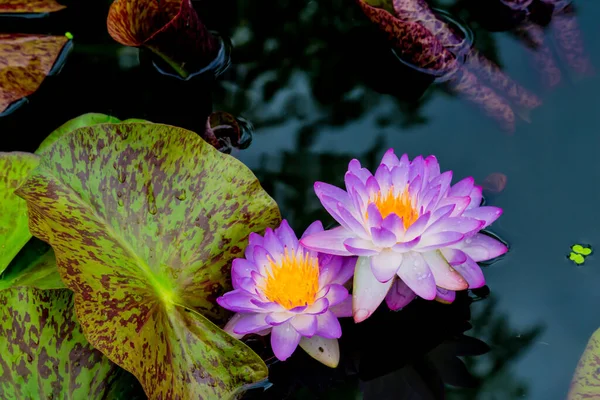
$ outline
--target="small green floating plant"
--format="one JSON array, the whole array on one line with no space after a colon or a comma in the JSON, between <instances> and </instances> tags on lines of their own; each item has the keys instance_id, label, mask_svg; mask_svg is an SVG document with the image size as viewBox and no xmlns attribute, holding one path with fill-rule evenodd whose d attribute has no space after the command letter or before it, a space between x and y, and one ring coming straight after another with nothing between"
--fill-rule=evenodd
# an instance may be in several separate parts
<instances>
[{"instance_id":1,"label":"small green floating plant","mask_svg":"<svg viewBox=\"0 0 600 400\"><path fill-rule=\"evenodd\" d=\"M390 148L374 174L352 159L345 177L346 190L321 182L314 183L317 197L340 226L327 230L316 220L299 238L249 169L233 157L220 152L196 134L180 128L136 120L121 121L93 113L69 122L50 135L35 154L0 152L0 164L6 173L0 181L0 269L6 270L0 279L0 315L6 323L0 325L0 357L22 360L9 366L0 389L1 398L111 398L116 392L131 399L138 381L148 398L223 399L235 398L244 390L267 379L268 371L262 359L241 341L247 334L269 335L274 355L284 362L299 347L326 366L337 367L340 356L338 340L343 333L338 318L352 317L357 324L365 320L385 301L390 310L399 310L417 297L449 304L458 291L484 286L485 280L478 262L498 257L508 250L502 242L480 233L502 214L499 208L481 205L481 188L469 177L451 186L452 172L442 172L435 157L398 158ZM67 385L57 371L77 371L77 385ZM52 338L64 337L67 326L69 339L58 342ZM52 354L42 361L38 354Z\"/></svg>"},{"instance_id":2,"label":"small green floating plant","mask_svg":"<svg viewBox=\"0 0 600 400\"><path fill-rule=\"evenodd\" d=\"M573 261L577 265L583 265L585 261L586 257L592 254L592 248L588 245L575 244L571 246L571 251L568 256L569 260Z\"/></svg>"}]
</instances>

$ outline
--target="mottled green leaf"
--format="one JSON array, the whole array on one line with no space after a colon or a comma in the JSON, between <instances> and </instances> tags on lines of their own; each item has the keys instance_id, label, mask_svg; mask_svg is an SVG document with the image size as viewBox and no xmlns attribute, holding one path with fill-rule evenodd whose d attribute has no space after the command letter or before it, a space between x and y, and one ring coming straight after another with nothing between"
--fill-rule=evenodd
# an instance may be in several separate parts
<instances>
[{"instance_id":1,"label":"mottled green leaf","mask_svg":"<svg viewBox=\"0 0 600 400\"><path fill-rule=\"evenodd\" d=\"M227 314L214 301L229 288L231 260L242 255L249 234L279 224L280 217L277 205L264 191L250 170L233 157L220 153L194 133L176 127L146 123L106 124L80 129L59 139L49 150L18 194L28 201L31 233L51 244L55 251L59 271L67 286L74 291L77 315L88 340L112 360L134 374L141 382L151 399L230 398L244 386L266 378L267 370L263 362L252 350L217 327L207 317L216 322L223 322Z\"/></svg>"},{"instance_id":2,"label":"mottled green leaf","mask_svg":"<svg viewBox=\"0 0 600 400\"><path fill-rule=\"evenodd\" d=\"M36 151L36 154L42 154L48 150L60 137L82 127L87 127L104 123L116 123L121 121L114 117L98 113L87 113L70 120L65 123L51 133L40 145Z\"/></svg>"},{"instance_id":3,"label":"mottled green leaf","mask_svg":"<svg viewBox=\"0 0 600 400\"><path fill-rule=\"evenodd\" d=\"M27 153L14 152L10 153L0 153L0 269L0 273L3 272L22 247L26 244L31 237L28 226L27 213L27 206L25 201L17 196L14 192L25 180L27 176L37 165L39 161L39 157Z\"/></svg>"},{"instance_id":4,"label":"mottled green leaf","mask_svg":"<svg viewBox=\"0 0 600 400\"><path fill-rule=\"evenodd\" d=\"M593 399L600 398L600 328L593 333L580 359L573 377L568 395L568 400L572 400Z\"/></svg>"},{"instance_id":5,"label":"mottled green leaf","mask_svg":"<svg viewBox=\"0 0 600 400\"><path fill-rule=\"evenodd\" d=\"M0 398L4 400L41 399L79 400L84 399L105 399L111 385L121 374L120 369L87 342L75 318L72 292L66 289L50 290L42 290L34 288L21 287L0 291Z\"/></svg>"},{"instance_id":6,"label":"mottled green leaf","mask_svg":"<svg viewBox=\"0 0 600 400\"><path fill-rule=\"evenodd\" d=\"M51 247L47 244L36 238L32 238L21 250L2 274L0 278L0 290L14 287L23 286L34 287L40 289L55 289L66 288L58 272L54 253Z\"/></svg>"}]
</instances>

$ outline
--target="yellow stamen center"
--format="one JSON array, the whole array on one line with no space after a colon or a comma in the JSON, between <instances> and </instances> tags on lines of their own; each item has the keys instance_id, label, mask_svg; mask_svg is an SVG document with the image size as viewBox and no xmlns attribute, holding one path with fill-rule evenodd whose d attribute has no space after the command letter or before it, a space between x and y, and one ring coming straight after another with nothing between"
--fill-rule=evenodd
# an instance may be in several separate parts
<instances>
[{"instance_id":1,"label":"yellow stamen center","mask_svg":"<svg viewBox=\"0 0 600 400\"><path fill-rule=\"evenodd\" d=\"M383 193L379 192L371 196L370 203L374 203L377 207L383 219L384 218L393 213L402 219L405 230L419 218L419 213L413 208L407 187L398 195L395 194L393 184L389 189L387 193Z\"/></svg>"},{"instance_id":2,"label":"yellow stamen center","mask_svg":"<svg viewBox=\"0 0 600 400\"><path fill-rule=\"evenodd\" d=\"M297 255L295 249L291 255L286 247L282 259L278 262L271 260L270 270L267 275L263 289L264 294L270 301L278 303L287 309L291 309L295 307L314 304L318 290L319 270L318 259L307 254L303 254Z\"/></svg>"}]
</instances>

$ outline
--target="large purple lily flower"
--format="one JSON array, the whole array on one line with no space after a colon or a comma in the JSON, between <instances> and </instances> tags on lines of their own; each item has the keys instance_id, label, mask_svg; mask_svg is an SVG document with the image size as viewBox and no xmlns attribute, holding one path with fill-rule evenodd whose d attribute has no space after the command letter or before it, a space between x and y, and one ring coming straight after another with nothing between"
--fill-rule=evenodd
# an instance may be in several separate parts
<instances>
[{"instance_id":1,"label":"large purple lily flower","mask_svg":"<svg viewBox=\"0 0 600 400\"><path fill-rule=\"evenodd\" d=\"M271 343L274 354L280 360L285 361L299 345L310 355L328 366L336 367L339 361L339 348L337 340L342 334L338 317L352 316L351 297L343 285L353 275L356 257L340 257L309 250L302 246L285 219L277 230L267 229L264 237L254 233L250 235L244 258L234 259L232 266L232 281L234 289L216 300L221 306L237 313L226 325L225 330L237 338L253 333L264 335L271 333ZM323 226L319 220L308 227L303 236L323 232Z\"/></svg>"},{"instance_id":2,"label":"large purple lily flower","mask_svg":"<svg viewBox=\"0 0 600 400\"><path fill-rule=\"evenodd\" d=\"M478 232L496 220L503 213L499 207L480 206L482 197L481 187L475 186L473 178L466 178L451 186L452 171L441 173L437 159L433 156L416 158L411 162L405 153L399 160L391 148L385 154L374 176L355 159L350 162L345 178L346 191L322 182L315 182L315 191L324 207L341 226L302 238L301 243L312 250L339 256L359 255L355 271L353 290L353 315L356 322L366 320L385 299L389 307L395 310L403 307L417 295L429 300L451 301L455 291L484 286L485 279L477 262L491 259L507 252L507 247L499 241Z\"/></svg>"}]
</instances>

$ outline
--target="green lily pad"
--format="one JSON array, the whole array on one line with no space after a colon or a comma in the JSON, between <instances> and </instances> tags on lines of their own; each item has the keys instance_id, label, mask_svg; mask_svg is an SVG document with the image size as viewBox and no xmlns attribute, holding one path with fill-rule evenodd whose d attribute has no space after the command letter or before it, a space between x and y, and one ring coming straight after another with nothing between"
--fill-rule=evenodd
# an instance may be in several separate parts
<instances>
[{"instance_id":1,"label":"green lily pad","mask_svg":"<svg viewBox=\"0 0 600 400\"><path fill-rule=\"evenodd\" d=\"M246 385L266 379L267 369L263 361L249 348L212 323L226 320L227 313L214 300L230 288L230 261L242 255L249 234L279 225L280 215L276 203L264 191L250 170L233 157L220 153L193 132L171 126L147 123L103 124L80 129L59 139L44 155L38 167L18 192L29 204L31 233L52 245L63 281L74 293L78 318L89 341L112 360L135 375L150 398L232 398Z\"/></svg>"},{"instance_id":2,"label":"green lily pad","mask_svg":"<svg viewBox=\"0 0 600 400\"><path fill-rule=\"evenodd\" d=\"M580 359L573 377L568 395L568 400L576 400L600 398L600 328L593 333Z\"/></svg>"},{"instance_id":3,"label":"green lily pad","mask_svg":"<svg viewBox=\"0 0 600 400\"><path fill-rule=\"evenodd\" d=\"M583 255L572 252L569 255L569 259L578 265L582 265L585 261L585 257Z\"/></svg>"},{"instance_id":4,"label":"green lily pad","mask_svg":"<svg viewBox=\"0 0 600 400\"><path fill-rule=\"evenodd\" d=\"M0 363L0 398L7 400L32 399L62 399L69 400L92 399L105 399L112 385L125 373L99 351L94 349L85 338L80 327L75 318L72 292L66 289L44 290L29 287L20 287L0 291Z\"/></svg>"},{"instance_id":5,"label":"green lily pad","mask_svg":"<svg viewBox=\"0 0 600 400\"><path fill-rule=\"evenodd\" d=\"M578 244L576 244L572 246L572 248L573 252L586 256L590 255L592 253L592 249L588 247L583 247L585 246Z\"/></svg>"},{"instance_id":6,"label":"green lily pad","mask_svg":"<svg viewBox=\"0 0 600 400\"><path fill-rule=\"evenodd\" d=\"M28 242L31 237L28 226L27 213L27 206L25 201L17 196L14 192L25 180L30 172L38 165L39 158L32 154L17 152L10 153L0 153L0 194L0 273L3 272L22 247Z\"/></svg>"},{"instance_id":7,"label":"green lily pad","mask_svg":"<svg viewBox=\"0 0 600 400\"><path fill-rule=\"evenodd\" d=\"M64 135L72 132L78 128L91 126L104 123L117 123L121 121L114 117L98 113L87 113L70 120L65 123L51 133L40 145L35 153L40 155L47 151L58 139Z\"/></svg>"},{"instance_id":8,"label":"green lily pad","mask_svg":"<svg viewBox=\"0 0 600 400\"><path fill-rule=\"evenodd\" d=\"M36 238L32 238L23 248L11 262L0 278L0 290L21 286L34 287L40 289L55 289L66 288L61 279L57 268L55 256L51 247L46 243Z\"/></svg>"}]
</instances>

